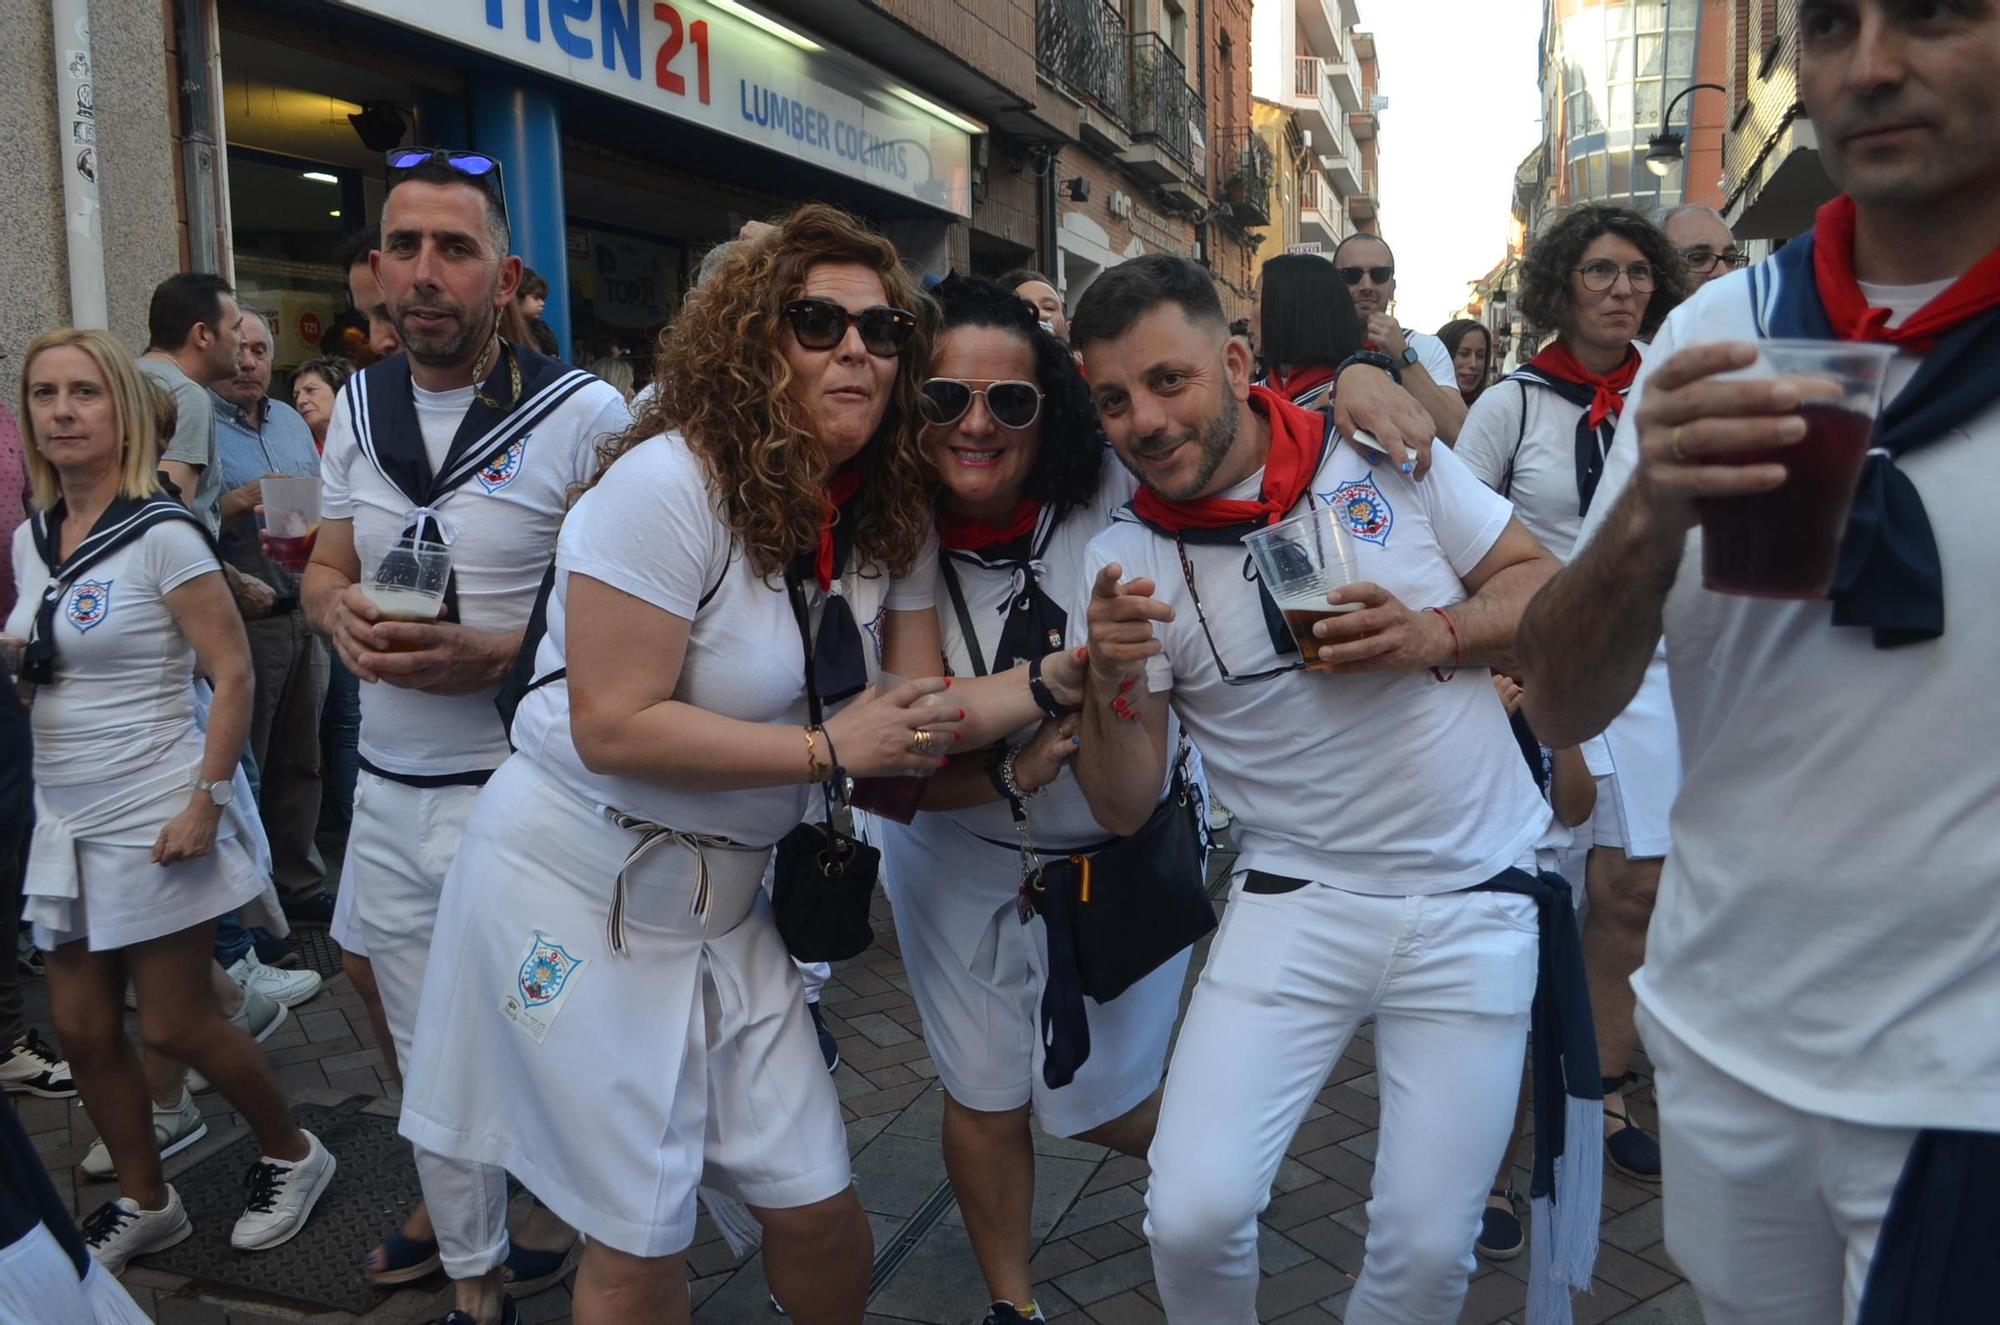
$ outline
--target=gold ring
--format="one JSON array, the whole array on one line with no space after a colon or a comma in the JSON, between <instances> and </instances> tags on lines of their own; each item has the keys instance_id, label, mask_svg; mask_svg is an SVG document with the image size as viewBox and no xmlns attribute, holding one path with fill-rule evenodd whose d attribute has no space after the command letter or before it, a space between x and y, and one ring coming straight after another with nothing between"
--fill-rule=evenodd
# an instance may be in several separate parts
<instances>
[{"instance_id":1,"label":"gold ring","mask_svg":"<svg viewBox=\"0 0 2000 1325\"><path fill-rule=\"evenodd\" d=\"M1683 425L1674 425L1670 434L1670 451L1676 462L1684 464L1689 463L1689 459L1683 448L1681 440Z\"/></svg>"},{"instance_id":2,"label":"gold ring","mask_svg":"<svg viewBox=\"0 0 2000 1325\"><path fill-rule=\"evenodd\" d=\"M932 732L927 729L918 729L912 732L910 744L913 753L926 754L930 751L934 737Z\"/></svg>"}]
</instances>

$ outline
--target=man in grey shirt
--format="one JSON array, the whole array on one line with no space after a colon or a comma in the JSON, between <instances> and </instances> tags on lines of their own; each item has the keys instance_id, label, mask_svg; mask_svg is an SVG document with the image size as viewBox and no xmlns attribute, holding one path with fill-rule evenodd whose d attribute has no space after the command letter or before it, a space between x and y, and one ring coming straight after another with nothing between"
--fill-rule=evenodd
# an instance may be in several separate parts
<instances>
[{"instance_id":1,"label":"man in grey shirt","mask_svg":"<svg viewBox=\"0 0 2000 1325\"><path fill-rule=\"evenodd\" d=\"M220 471L216 461L213 404L207 389L235 375L241 344L242 315L231 287L218 276L206 273L183 273L167 278L154 290L149 309L149 346L138 362L139 369L173 396L179 413L173 437L163 446L159 470L179 489L179 496L213 533L219 532Z\"/></svg>"}]
</instances>

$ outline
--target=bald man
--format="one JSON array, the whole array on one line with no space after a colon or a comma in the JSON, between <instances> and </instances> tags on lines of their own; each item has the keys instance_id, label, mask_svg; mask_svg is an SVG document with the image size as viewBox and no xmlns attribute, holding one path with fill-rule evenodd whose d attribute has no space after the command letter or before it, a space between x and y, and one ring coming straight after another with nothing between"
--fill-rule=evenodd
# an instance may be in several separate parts
<instances>
[{"instance_id":1,"label":"bald man","mask_svg":"<svg viewBox=\"0 0 2000 1325\"><path fill-rule=\"evenodd\" d=\"M1737 245L1726 221L1714 208L1699 204L1686 204L1666 212L1661 223L1670 243L1680 252L1688 267L1690 294L1709 281L1747 265L1749 260Z\"/></svg>"}]
</instances>

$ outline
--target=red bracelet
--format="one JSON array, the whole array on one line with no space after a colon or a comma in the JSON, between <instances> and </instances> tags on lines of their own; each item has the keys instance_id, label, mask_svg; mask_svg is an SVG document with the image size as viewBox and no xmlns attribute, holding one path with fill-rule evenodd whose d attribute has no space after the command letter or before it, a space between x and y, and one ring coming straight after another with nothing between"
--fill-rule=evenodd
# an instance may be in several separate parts
<instances>
[{"instance_id":1,"label":"red bracelet","mask_svg":"<svg viewBox=\"0 0 2000 1325\"><path fill-rule=\"evenodd\" d=\"M1444 609L1436 607L1425 607L1423 611L1436 613L1443 619L1451 635L1453 643L1453 658L1449 674L1436 667L1430 669L1434 679L1441 683L1450 681L1456 675L1462 656L1461 642L1455 624Z\"/></svg>"}]
</instances>

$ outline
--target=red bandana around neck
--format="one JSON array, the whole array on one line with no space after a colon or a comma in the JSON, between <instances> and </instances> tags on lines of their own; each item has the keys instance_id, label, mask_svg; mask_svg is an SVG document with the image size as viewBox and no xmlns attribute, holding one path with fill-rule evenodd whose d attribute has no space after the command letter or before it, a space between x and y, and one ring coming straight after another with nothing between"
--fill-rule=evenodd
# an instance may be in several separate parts
<instances>
[{"instance_id":1,"label":"red bandana around neck","mask_svg":"<svg viewBox=\"0 0 2000 1325\"><path fill-rule=\"evenodd\" d=\"M1893 311L1868 305L1854 268L1856 205L1845 193L1820 207L1815 220L1813 252L1815 281L1826 316L1839 340L1889 343L1921 353L1928 352L1939 338L1970 318L2000 306L2000 247L1995 248L1929 303L1892 329L1886 324Z\"/></svg>"},{"instance_id":2,"label":"red bandana around neck","mask_svg":"<svg viewBox=\"0 0 2000 1325\"><path fill-rule=\"evenodd\" d=\"M860 489L861 475L858 465L849 465L835 472L829 480L826 512L820 533L815 564L816 579L822 592L829 589L836 572L835 525L839 519L846 518L846 509Z\"/></svg>"},{"instance_id":3,"label":"red bandana around neck","mask_svg":"<svg viewBox=\"0 0 2000 1325\"><path fill-rule=\"evenodd\" d=\"M1033 532L1042 508L1039 501L1024 496L1017 503L1006 525L996 525L968 517L957 516L941 511L937 520L940 545L948 550L972 551L1009 544Z\"/></svg>"},{"instance_id":4,"label":"red bandana around neck","mask_svg":"<svg viewBox=\"0 0 2000 1325\"><path fill-rule=\"evenodd\" d=\"M1258 500L1206 498L1189 501L1170 501L1142 484L1133 502L1134 511L1149 524L1172 534L1191 529L1221 529L1241 524L1269 524L1283 518L1303 494L1324 457L1325 416L1296 406L1268 387L1252 386L1249 395L1250 407L1267 418L1270 428L1270 443Z\"/></svg>"},{"instance_id":5,"label":"red bandana around neck","mask_svg":"<svg viewBox=\"0 0 2000 1325\"><path fill-rule=\"evenodd\" d=\"M1636 348L1628 346L1624 359L1609 374L1595 374L1581 363L1563 340L1557 339L1534 356L1528 366L1548 376L1579 386L1591 387L1594 391L1589 411L1589 426L1594 429L1608 418L1615 420L1622 412L1624 401L1623 393L1632 385L1641 361Z\"/></svg>"},{"instance_id":6,"label":"red bandana around neck","mask_svg":"<svg viewBox=\"0 0 2000 1325\"><path fill-rule=\"evenodd\" d=\"M1297 365L1292 373L1282 376L1276 369L1269 374L1268 387L1290 401L1331 381L1337 376L1337 368L1329 365Z\"/></svg>"}]
</instances>

